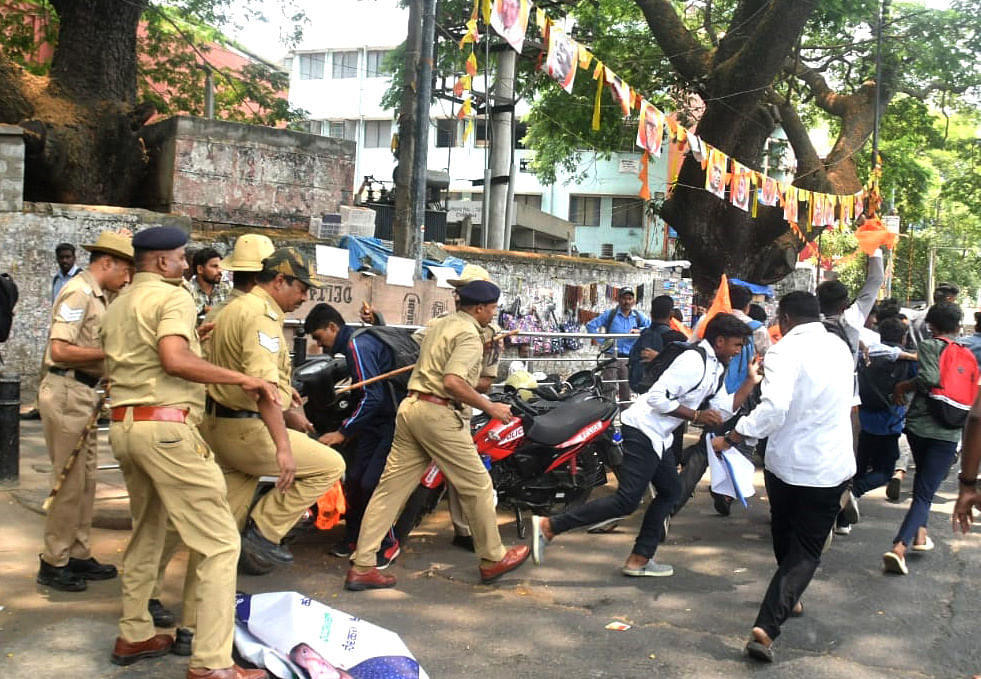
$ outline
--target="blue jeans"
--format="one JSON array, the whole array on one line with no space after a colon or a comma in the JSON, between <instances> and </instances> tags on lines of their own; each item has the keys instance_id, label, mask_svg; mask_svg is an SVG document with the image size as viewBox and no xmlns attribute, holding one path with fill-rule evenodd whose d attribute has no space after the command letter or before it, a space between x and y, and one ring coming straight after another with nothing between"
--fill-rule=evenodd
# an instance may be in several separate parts
<instances>
[{"instance_id":1,"label":"blue jeans","mask_svg":"<svg viewBox=\"0 0 981 679\"><path fill-rule=\"evenodd\" d=\"M857 473L853 481L853 492L858 497L887 483L893 474L899 454L899 448L898 444L899 434L876 435L861 430L859 434L857 452Z\"/></svg>"},{"instance_id":2,"label":"blue jeans","mask_svg":"<svg viewBox=\"0 0 981 679\"><path fill-rule=\"evenodd\" d=\"M956 453L956 443L942 440L920 437L907 431L907 437L916 467L914 478L912 503L896 536L893 543L901 542L908 547L913 543L919 528L927 526L930 507L935 493L946 476L954 460Z\"/></svg>"},{"instance_id":3,"label":"blue jeans","mask_svg":"<svg viewBox=\"0 0 981 679\"><path fill-rule=\"evenodd\" d=\"M666 449L660 458L655 451L651 441L642 431L626 424L622 427L624 460L620 471L619 486L615 494L595 500L551 518L549 524L556 535L578 527L590 525L609 519L629 515L637 509L649 484L653 483L656 493L646 512L632 552L649 559L653 557L659 542L664 539L663 524L681 495L681 487L672 450Z\"/></svg>"}]
</instances>

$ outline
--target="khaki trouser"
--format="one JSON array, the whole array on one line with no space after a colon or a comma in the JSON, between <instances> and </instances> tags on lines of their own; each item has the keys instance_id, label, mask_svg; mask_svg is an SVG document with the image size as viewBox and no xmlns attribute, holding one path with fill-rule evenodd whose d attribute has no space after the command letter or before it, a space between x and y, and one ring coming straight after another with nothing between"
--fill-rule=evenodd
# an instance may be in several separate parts
<instances>
[{"instance_id":1,"label":"khaki trouser","mask_svg":"<svg viewBox=\"0 0 981 679\"><path fill-rule=\"evenodd\" d=\"M262 420L257 418L240 419L215 417L209 414L201 426L202 435L212 448L224 474L228 492L228 500L239 529L243 529L248 515L253 519L260 533L268 540L278 543L296 523L303 512L340 479L345 469L343 458L336 451L295 430L287 430L296 467L295 482L287 492L270 491L256 503L250 514L249 509L260 476L276 476L280 473L275 454L275 445Z\"/></svg>"},{"instance_id":2,"label":"khaki trouser","mask_svg":"<svg viewBox=\"0 0 981 679\"><path fill-rule=\"evenodd\" d=\"M90 558L90 533L96 484L95 477L97 466L97 433L94 429L87 438L74 464L57 495L53 499L45 520L43 560L52 566L66 566L70 557L81 559ZM92 415L98 399L96 391L72 378L48 373L39 386L38 409L41 416L44 436L52 465L51 480L53 486Z\"/></svg>"},{"instance_id":3,"label":"khaki trouser","mask_svg":"<svg viewBox=\"0 0 981 679\"><path fill-rule=\"evenodd\" d=\"M410 396L401 403L397 415L394 441L383 474L366 510L353 561L356 566L366 568L376 566L376 554L385 535L403 508L409 496L418 485L422 474L430 460L434 461L457 492L468 524L473 532L476 554L485 560L495 562L501 560L506 553L498 531L491 479L476 451L467 422L448 407L422 401Z\"/></svg>"},{"instance_id":4,"label":"khaki trouser","mask_svg":"<svg viewBox=\"0 0 981 679\"><path fill-rule=\"evenodd\" d=\"M453 525L455 535L459 536L470 537L472 534L465 517L459 495L456 491L452 484L447 483L447 499L450 517Z\"/></svg>"},{"instance_id":5,"label":"khaki trouser","mask_svg":"<svg viewBox=\"0 0 981 679\"><path fill-rule=\"evenodd\" d=\"M194 668L224 668L232 665L236 572L240 540L226 497L224 478L210 451L195 428L186 424L165 422L133 422L128 414L127 419L111 425L110 441L123 473L129 493L133 527L131 538L123 559L122 584L123 613L120 622L120 637L131 642L145 641L156 634L147 605L158 574L169 518L183 542L201 557L197 567L192 569L195 582L197 621L190 664Z\"/></svg>"},{"instance_id":6,"label":"khaki trouser","mask_svg":"<svg viewBox=\"0 0 981 679\"><path fill-rule=\"evenodd\" d=\"M181 622L180 626L193 632L195 628L196 608L196 582L194 573L200 560L200 555L189 550L182 595L183 599L182 606ZM179 549L183 544L178 533L171 522L168 522L161 559L158 569L157 578L151 595L151 599L161 599L164 579L167 567Z\"/></svg>"}]
</instances>

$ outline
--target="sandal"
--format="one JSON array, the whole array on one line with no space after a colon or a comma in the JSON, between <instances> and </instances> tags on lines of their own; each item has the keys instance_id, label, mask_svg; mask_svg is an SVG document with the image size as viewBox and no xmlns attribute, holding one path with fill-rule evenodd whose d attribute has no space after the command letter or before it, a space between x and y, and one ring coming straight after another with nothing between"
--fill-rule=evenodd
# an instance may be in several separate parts
<instances>
[{"instance_id":1,"label":"sandal","mask_svg":"<svg viewBox=\"0 0 981 679\"><path fill-rule=\"evenodd\" d=\"M753 640L748 642L745 648L749 657L762 662L771 663L774 661L774 654L772 648L756 640Z\"/></svg>"}]
</instances>

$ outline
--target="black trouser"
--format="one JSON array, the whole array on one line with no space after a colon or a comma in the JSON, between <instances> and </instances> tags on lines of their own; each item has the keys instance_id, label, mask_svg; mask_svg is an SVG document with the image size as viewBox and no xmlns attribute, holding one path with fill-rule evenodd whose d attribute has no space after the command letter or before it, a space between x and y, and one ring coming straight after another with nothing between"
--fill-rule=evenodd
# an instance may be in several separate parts
<instances>
[{"instance_id":1,"label":"black trouser","mask_svg":"<svg viewBox=\"0 0 981 679\"><path fill-rule=\"evenodd\" d=\"M796 486L785 483L769 471L765 471L764 478L770 505L772 543L778 567L770 582L754 625L763 629L772 640L780 635L780 628L808 586L819 564L823 546L833 526L840 507L840 498L847 485L847 481L835 487Z\"/></svg>"},{"instance_id":2,"label":"black trouser","mask_svg":"<svg viewBox=\"0 0 981 679\"><path fill-rule=\"evenodd\" d=\"M650 440L642 431L625 424L622 428L624 461L620 469L619 485L616 494L603 497L550 518L550 526L556 535L574 528L594 524L609 519L628 515L637 509L649 484L653 483L656 493L645 514L639 534L635 542L633 553L649 559L653 557L659 543L664 537L663 523L677 500L680 489L675 461L671 449L664 450L662 458L657 455Z\"/></svg>"},{"instance_id":3,"label":"black trouser","mask_svg":"<svg viewBox=\"0 0 981 679\"><path fill-rule=\"evenodd\" d=\"M347 464L344 483L347 508L345 514L346 541L356 544L365 510L383 472L394 437L395 422L393 417L376 418L364 426L358 432L354 456ZM394 540L393 533L389 532L382 544L383 549L389 547Z\"/></svg>"}]
</instances>

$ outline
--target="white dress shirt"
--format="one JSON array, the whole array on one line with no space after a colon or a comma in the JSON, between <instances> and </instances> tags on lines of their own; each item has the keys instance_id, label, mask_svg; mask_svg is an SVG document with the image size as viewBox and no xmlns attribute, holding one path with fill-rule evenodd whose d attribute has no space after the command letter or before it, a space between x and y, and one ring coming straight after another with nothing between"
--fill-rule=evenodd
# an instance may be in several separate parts
<instances>
[{"instance_id":1,"label":"white dress shirt","mask_svg":"<svg viewBox=\"0 0 981 679\"><path fill-rule=\"evenodd\" d=\"M672 432L685 420L668 414L676 410L680 405L696 410L710 395L712 407L722 412L724 420L732 416L733 395L728 394L720 380L726 367L718 359L711 344L703 339L698 345L705 350L706 358L704 362L698 351L688 350L677 356L646 394L639 397L621 416L621 423L639 429L651 440L653 448L660 457L665 449L671 446L673 439Z\"/></svg>"},{"instance_id":2,"label":"white dress shirt","mask_svg":"<svg viewBox=\"0 0 981 679\"><path fill-rule=\"evenodd\" d=\"M855 475L856 467L853 451L850 412L854 386L854 362L849 349L840 338L827 331L821 321L797 325L767 352L762 387L762 401L752 412L737 423L735 430L746 438L769 438L765 459L765 468L787 484L816 487L834 487Z\"/></svg>"}]
</instances>

